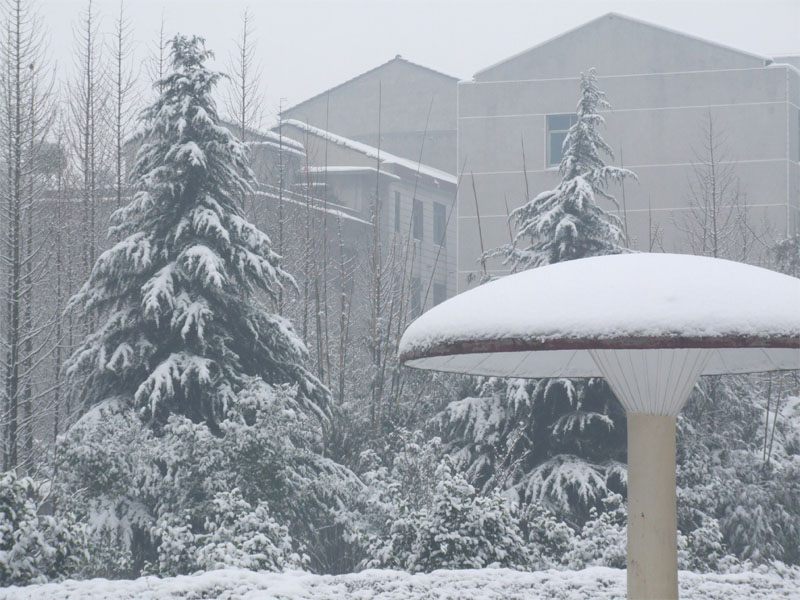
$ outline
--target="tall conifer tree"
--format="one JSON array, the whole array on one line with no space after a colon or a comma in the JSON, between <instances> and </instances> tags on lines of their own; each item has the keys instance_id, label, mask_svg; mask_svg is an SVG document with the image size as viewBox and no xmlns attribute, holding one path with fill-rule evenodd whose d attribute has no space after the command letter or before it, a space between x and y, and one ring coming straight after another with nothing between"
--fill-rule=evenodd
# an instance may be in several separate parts
<instances>
[{"instance_id":1,"label":"tall conifer tree","mask_svg":"<svg viewBox=\"0 0 800 600\"><path fill-rule=\"evenodd\" d=\"M623 491L625 448L625 415L603 380L542 379L537 381L488 379L480 383L475 396L453 402L440 414L439 422L459 463L465 467L475 482L486 487L511 487L523 502L542 503L576 522L586 518L590 507L602 508L602 499L610 489ZM501 256L517 271L585 257L623 252L623 221L597 204L598 196L617 204L607 185L636 175L625 169L606 165L601 155L614 156L598 129L605 122L598 110L610 107L603 92L598 89L596 71L591 69L580 77L581 97L577 106L576 121L566 134L559 171L562 179L556 188L541 193L510 214L518 228L512 243L489 251L483 256Z\"/></svg>"},{"instance_id":2,"label":"tall conifer tree","mask_svg":"<svg viewBox=\"0 0 800 600\"><path fill-rule=\"evenodd\" d=\"M171 41L172 72L156 84L162 94L143 114L142 144L132 173L135 196L129 204L113 213L111 234L121 241L99 257L87 282L70 302L98 315L100 326L89 335L68 362L68 374L75 390L88 406L113 398L133 403L156 428L172 413L181 413L198 422L204 421L214 430L249 378L260 377L269 384L297 384L299 402L322 417L328 414L329 393L304 366L307 351L287 320L268 311L263 303L276 300L280 289L295 282L280 266L280 257L272 251L269 238L244 218L239 199L249 190L250 171L244 145L227 129L219 124L212 91L222 76L203 65L212 55L201 38L177 36Z\"/></svg>"}]
</instances>

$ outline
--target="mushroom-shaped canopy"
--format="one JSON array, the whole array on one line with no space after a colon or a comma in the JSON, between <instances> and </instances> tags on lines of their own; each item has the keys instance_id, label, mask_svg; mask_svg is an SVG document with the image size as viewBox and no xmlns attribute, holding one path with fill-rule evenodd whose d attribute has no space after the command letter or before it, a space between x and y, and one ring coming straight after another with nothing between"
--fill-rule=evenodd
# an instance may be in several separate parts
<instances>
[{"instance_id":1,"label":"mushroom-shaped canopy","mask_svg":"<svg viewBox=\"0 0 800 600\"><path fill-rule=\"evenodd\" d=\"M426 312L408 327L399 345L400 359L408 366L444 371L508 377L604 377L618 357L636 355L631 350L707 349L703 352L662 355L664 360L696 360L692 368L699 374L741 373L800 368L800 279L741 263L693 255L634 253L575 260L551 265L504 277L460 294Z\"/></svg>"}]
</instances>

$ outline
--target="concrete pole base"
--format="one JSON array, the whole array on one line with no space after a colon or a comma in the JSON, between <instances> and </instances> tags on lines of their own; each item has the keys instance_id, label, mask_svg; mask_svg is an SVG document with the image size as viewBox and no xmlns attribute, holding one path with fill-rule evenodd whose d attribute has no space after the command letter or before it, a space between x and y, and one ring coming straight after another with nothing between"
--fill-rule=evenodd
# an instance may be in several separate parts
<instances>
[{"instance_id":1,"label":"concrete pole base","mask_svg":"<svg viewBox=\"0 0 800 600\"><path fill-rule=\"evenodd\" d=\"M676 472L676 419L672 417L628 412L627 417L628 451L628 514L627 537L627 598L634 600L678 600L677 559Z\"/></svg>"}]
</instances>

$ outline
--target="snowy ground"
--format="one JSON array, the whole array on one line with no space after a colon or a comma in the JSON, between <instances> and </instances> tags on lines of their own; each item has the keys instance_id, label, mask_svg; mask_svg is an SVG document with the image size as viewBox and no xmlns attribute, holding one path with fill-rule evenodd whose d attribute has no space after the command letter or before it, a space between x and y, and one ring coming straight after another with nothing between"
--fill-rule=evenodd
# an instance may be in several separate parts
<instances>
[{"instance_id":1,"label":"snowy ground","mask_svg":"<svg viewBox=\"0 0 800 600\"><path fill-rule=\"evenodd\" d=\"M74 581L0 590L0 598L11 600L134 600L195 600L206 599L229 600L439 600L449 599L498 600L504 599L591 600L621 599L625 597L625 571L599 567L578 571L549 571L526 573L503 569L444 571L414 575L390 570L371 570L340 576L323 576L297 572L274 574L231 569L165 579L146 577L135 580L111 581L99 579L78 582ZM688 572L680 573L680 596L694 600L777 599L800 599L800 570L784 576L752 572L723 575L699 575Z\"/></svg>"}]
</instances>

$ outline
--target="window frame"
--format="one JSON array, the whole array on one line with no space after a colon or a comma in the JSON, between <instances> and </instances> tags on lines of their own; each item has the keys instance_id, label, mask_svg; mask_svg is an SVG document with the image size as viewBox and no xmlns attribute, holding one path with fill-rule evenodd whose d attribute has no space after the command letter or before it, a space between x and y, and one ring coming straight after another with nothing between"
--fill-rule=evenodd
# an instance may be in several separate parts
<instances>
[{"instance_id":1,"label":"window frame","mask_svg":"<svg viewBox=\"0 0 800 600\"><path fill-rule=\"evenodd\" d=\"M545 169L552 169L558 168L563 157L563 143L569 130L578 120L577 114L573 113L554 113L545 115L545 142L546 146L545 161ZM562 136L561 141L562 148L559 148L559 158L557 162L552 161L553 151L553 134ZM556 128L551 126L551 121L557 118L568 118L569 125L564 130L563 126Z\"/></svg>"}]
</instances>

